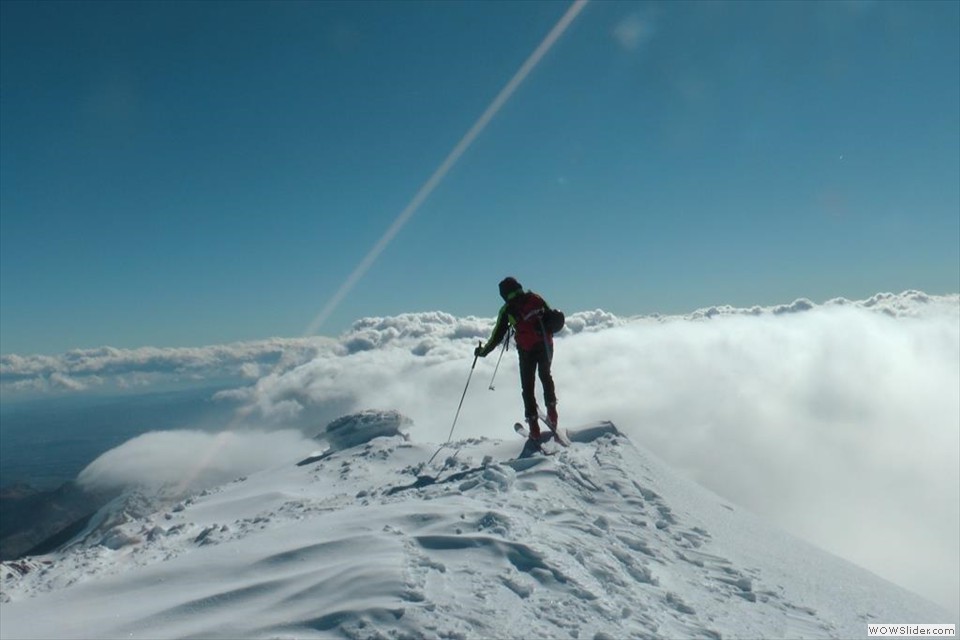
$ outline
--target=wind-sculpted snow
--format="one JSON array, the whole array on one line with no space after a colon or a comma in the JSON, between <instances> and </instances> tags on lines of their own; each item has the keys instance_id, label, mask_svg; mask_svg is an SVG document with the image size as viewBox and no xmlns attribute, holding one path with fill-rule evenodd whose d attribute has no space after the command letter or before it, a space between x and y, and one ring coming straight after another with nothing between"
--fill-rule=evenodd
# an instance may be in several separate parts
<instances>
[{"instance_id":1,"label":"wind-sculpted snow","mask_svg":"<svg viewBox=\"0 0 960 640\"><path fill-rule=\"evenodd\" d=\"M0 634L3 638L176 637L300 638L309 637L389 638L652 637L864 637L868 620L945 620L945 614L934 606L855 567L789 537L684 480L633 445L609 422L570 431L574 445L555 456L513 461L523 442L474 439L453 443L432 467L423 464L434 450L412 444L401 435L379 436L306 465L290 462L150 511L140 502L108 530L87 534L61 553L2 566L3 603L0 607ZM362 432L362 418L349 422Z\"/></svg>"}]
</instances>

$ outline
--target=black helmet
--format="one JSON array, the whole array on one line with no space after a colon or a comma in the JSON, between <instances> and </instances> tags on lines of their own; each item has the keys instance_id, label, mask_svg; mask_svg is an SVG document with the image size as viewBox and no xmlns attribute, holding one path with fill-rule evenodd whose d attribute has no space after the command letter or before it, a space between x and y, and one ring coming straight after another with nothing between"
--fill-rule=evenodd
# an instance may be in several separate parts
<instances>
[{"instance_id":1,"label":"black helmet","mask_svg":"<svg viewBox=\"0 0 960 640\"><path fill-rule=\"evenodd\" d=\"M518 291L522 291L522 286L514 277L508 277L499 282L499 290L501 297L506 301L512 292Z\"/></svg>"}]
</instances>

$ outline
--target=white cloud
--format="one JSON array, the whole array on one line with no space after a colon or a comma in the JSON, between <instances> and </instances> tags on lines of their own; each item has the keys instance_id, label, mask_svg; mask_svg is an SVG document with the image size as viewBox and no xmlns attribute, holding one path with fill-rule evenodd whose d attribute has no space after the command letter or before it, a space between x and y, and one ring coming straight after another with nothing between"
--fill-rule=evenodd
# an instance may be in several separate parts
<instances>
[{"instance_id":1,"label":"white cloud","mask_svg":"<svg viewBox=\"0 0 960 640\"><path fill-rule=\"evenodd\" d=\"M5 392L83 390L92 386L111 387L121 389L133 386L149 386L175 382L230 378L243 379L259 373L264 369L289 367L340 347L334 341L324 338L277 339L193 348L169 348L147 347L135 349L121 349L106 347L70 351L56 356L11 354L0 356L0 386Z\"/></svg>"},{"instance_id":2,"label":"white cloud","mask_svg":"<svg viewBox=\"0 0 960 640\"><path fill-rule=\"evenodd\" d=\"M418 356L451 357L458 355L457 342L466 339L475 342L488 336L493 318L458 318L443 312L424 312L389 317L360 319L338 339L322 337L294 339L275 339L191 348L146 347L135 349L102 348L74 350L58 355L0 355L0 390L10 394L85 390L94 387L123 389L208 380L247 380L289 371L317 359L342 357L386 347L408 349ZM922 292L908 291L901 294L879 294L865 301L853 302L840 298L827 302L824 306L848 306L873 309L897 317L940 313L942 308L956 307L958 296L928 296ZM764 315L807 311L817 306L809 300L800 299L788 305L743 309L721 306L698 310L685 317L694 320L730 315ZM569 314L566 334L601 330L622 325L637 319L621 318L600 309ZM647 320L665 321L672 319L652 315Z\"/></svg>"},{"instance_id":3,"label":"white cloud","mask_svg":"<svg viewBox=\"0 0 960 640\"><path fill-rule=\"evenodd\" d=\"M86 376L82 381L63 374L59 372L55 372L49 375L48 381L53 388L61 388L70 391L83 391L88 389L92 386L101 384L102 380L96 376Z\"/></svg>"},{"instance_id":4,"label":"white cloud","mask_svg":"<svg viewBox=\"0 0 960 640\"><path fill-rule=\"evenodd\" d=\"M175 495L224 483L265 468L287 464L310 453L317 444L305 438L297 430L210 433L195 431L176 431L150 432L134 438L102 455L81 472L77 481L86 486L101 489L109 489L136 486L146 489L168 491Z\"/></svg>"}]
</instances>

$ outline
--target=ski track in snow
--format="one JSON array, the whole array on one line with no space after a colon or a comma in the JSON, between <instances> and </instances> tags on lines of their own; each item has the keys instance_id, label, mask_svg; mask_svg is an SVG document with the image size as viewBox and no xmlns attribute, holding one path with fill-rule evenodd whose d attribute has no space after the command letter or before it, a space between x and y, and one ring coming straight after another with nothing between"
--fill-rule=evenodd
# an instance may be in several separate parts
<instances>
[{"instance_id":1,"label":"ski track in snow","mask_svg":"<svg viewBox=\"0 0 960 640\"><path fill-rule=\"evenodd\" d=\"M412 444L400 435L380 437L350 449L334 451L299 466L294 461L171 504L140 497L111 504L99 525L61 553L1 565L0 635L4 638L183 637L509 638L802 637L863 637L867 621L946 621L946 615L935 606L848 563L790 537L680 477L650 455L638 450L608 422L569 431L574 444L554 455L514 459L524 444L518 439L472 439L458 443L459 452L424 468L433 448Z\"/></svg>"}]
</instances>

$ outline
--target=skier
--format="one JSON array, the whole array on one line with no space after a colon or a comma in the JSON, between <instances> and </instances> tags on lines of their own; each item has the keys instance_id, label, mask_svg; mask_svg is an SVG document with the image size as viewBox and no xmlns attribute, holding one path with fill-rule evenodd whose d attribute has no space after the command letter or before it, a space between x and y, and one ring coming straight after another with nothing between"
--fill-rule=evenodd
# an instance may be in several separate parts
<instances>
[{"instance_id":1,"label":"skier","mask_svg":"<svg viewBox=\"0 0 960 640\"><path fill-rule=\"evenodd\" d=\"M499 312L495 327L487 343L476 348L475 356L484 357L497 347L508 333L508 328L513 328L518 353L522 395L526 420L529 426L529 438L539 439L540 431L535 393L535 376L539 373L550 429L556 432L558 417L556 406L557 401L554 383L551 373L553 346L552 334L544 329L542 314L550 308L541 296L531 291L526 291L514 277L507 277L499 283L499 290L504 303Z\"/></svg>"}]
</instances>

